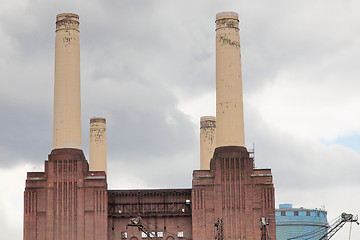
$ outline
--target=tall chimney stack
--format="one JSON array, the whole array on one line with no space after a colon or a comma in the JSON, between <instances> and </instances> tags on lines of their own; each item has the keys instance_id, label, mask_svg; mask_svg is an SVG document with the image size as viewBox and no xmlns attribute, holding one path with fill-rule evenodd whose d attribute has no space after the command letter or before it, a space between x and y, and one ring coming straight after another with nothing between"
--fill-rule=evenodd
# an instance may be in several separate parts
<instances>
[{"instance_id":1,"label":"tall chimney stack","mask_svg":"<svg viewBox=\"0 0 360 240\"><path fill-rule=\"evenodd\" d=\"M244 127L243 101L242 90L241 62L240 47L239 25L238 14L234 12L221 12L216 15L216 120L217 124L216 139L216 147L227 146L245 146Z\"/></svg>"},{"instance_id":2,"label":"tall chimney stack","mask_svg":"<svg viewBox=\"0 0 360 240\"><path fill-rule=\"evenodd\" d=\"M106 119L104 118L91 118L90 121L90 155L89 157L90 171L105 171L107 174L107 156L106 133Z\"/></svg>"},{"instance_id":3,"label":"tall chimney stack","mask_svg":"<svg viewBox=\"0 0 360 240\"><path fill-rule=\"evenodd\" d=\"M214 116L204 116L200 118L200 169L203 170L209 170L210 168L210 161L213 156L216 144L216 120Z\"/></svg>"},{"instance_id":4,"label":"tall chimney stack","mask_svg":"<svg viewBox=\"0 0 360 240\"><path fill-rule=\"evenodd\" d=\"M80 88L80 53L79 30L79 16L71 13L57 14L56 21L55 59L55 73L54 96L54 114L53 137L53 149L64 148L70 148L81 149L81 111Z\"/></svg>"}]
</instances>

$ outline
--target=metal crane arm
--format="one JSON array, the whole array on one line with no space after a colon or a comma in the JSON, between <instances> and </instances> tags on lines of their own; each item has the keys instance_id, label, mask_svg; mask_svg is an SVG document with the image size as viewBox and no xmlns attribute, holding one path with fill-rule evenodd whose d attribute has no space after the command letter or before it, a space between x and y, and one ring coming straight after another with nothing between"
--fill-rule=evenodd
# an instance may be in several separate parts
<instances>
[{"instance_id":1,"label":"metal crane arm","mask_svg":"<svg viewBox=\"0 0 360 240\"><path fill-rule=\"evenodd\" d=\"M356 222L359 226L358 217L357 215L342 213L339 219L335 225L336 226L331 227L329 231L322 236L319 240L323 240L325 239L329 240L332 236L342 228L346 222Z\"/></svg>"}]
</instances>

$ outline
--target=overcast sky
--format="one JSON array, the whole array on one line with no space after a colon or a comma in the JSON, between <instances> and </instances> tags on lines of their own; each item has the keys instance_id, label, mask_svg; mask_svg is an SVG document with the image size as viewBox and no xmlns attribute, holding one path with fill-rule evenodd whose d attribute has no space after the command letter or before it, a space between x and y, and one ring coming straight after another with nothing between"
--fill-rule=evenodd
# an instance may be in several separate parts
<instances>
[{"instance_id":1,"label":"overcast sky","mask_svg":"<svg viewBox=\"0 0 360 240\"><path fill-rule=\"evenodd\" d=\"M192 170L199 169L199 117L205 115L215 115L215 14L222 11L233 11L239 13L242 60L246 143L249 150L255 146L255 167L272 169L276 194L276 204L292 203L294 207L319 208L325 205L329 222L344 212L360 214L360 31L360 0L247 1L215 1L203 0L161 1L115 0L109 1L83 0L79 1L19 0L0 0L0 192L0 233L8 239L22 239L23 195L27 171L44 171L44 162L52 148L52 135L55 27L55 17L57 13L72 12L80 15L83 150L88 158L89 119L94 116L107 118L108 168L108 189L159 188L191 188ZM347 224L333 239L348 239L350 224ZM360 227L353 225L351 239L360 239Z\"/></svg>"}]
</instances>

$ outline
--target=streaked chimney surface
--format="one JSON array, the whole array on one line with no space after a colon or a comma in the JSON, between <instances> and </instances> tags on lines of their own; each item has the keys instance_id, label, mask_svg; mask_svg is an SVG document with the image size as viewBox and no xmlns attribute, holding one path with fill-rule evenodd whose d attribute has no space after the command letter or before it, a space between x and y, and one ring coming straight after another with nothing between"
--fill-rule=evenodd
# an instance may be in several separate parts
<instances>
[{"instance_id":1,"label":"streaked chimney surface","mask_svg":"<svg viewBox=\"0 0 360 240\"><path fill-rule=\"evenodd\" d=\"M79 30L79 16L71 13L63 13L57 15L56 20L55 60L55 72L54 95L54 114L53 137L53 149L64 148L72 148L81 149L81 108L80 85L80 53Z\"/></svg>"},{"instance_id":2,"label":"streaked chimney surface","mask_svg":"<svg viewBox=\"0 0 360 240\"><path fill-rule=\"evenodd\" d=\"M245 146L244 127L243 101L242 90L241 61L240 48L239 23L238 14L233 12L222 12L216 15L216 120L217 124L216 137L216 146Z\"/></svg>"},{"instance_id":3,"label":"streaked chimney surface","mask_svg":"<svg viewBox=\"0 0 360 240\"><path fill-rule=\"evenodd\" d=\"M214 116L204 116L200 118L200 170L209 170L210 168L210 161L213 156L214 151L216 146L216 120Z\"/></svg>"},{"instance_id":4,"label":"streaked chimney surface","mask_svg":"<svg viewBox=\"0 0 360 240\"><path fill-rule=\"evenodd\" d=\"M90 121L90 155L89 157L90 171L103 171L107 172L107 156L106 133L106 119L104 118L91 118Z\"/></svg>"}]
</instances>

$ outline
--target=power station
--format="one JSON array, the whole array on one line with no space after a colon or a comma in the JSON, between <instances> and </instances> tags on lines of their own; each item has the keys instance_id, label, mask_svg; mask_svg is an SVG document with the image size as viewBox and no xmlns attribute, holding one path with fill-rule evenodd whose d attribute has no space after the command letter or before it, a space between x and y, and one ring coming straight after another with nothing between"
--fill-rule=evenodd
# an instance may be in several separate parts
<instances>
[{"instance_id":1,"label":"power station","mask_svg":"<svg viewBox=\"0 0 360 240\"><path fill-rule=\"evenodd\" d=\"M88 163L81 148L80 60L79 31L79 15L66 13L57 15L56 22L53 149L45 162L44 172L28 172L24 197L24 240L66 240L165 239L193 239L197 240L222 239L239 239L243 240L266 239L276 239L274 188L271 169L254 169L254 158L245 147L243 100L239 27L238 14L233 12L223 12L216 15L216 119L212 116L202 117L200 133L201 169L193 171L192 188L187 189L121 190L108 189L106 175L106 119L93 117L90 121L90 162Z\"/></svg>"}]
</instances>

